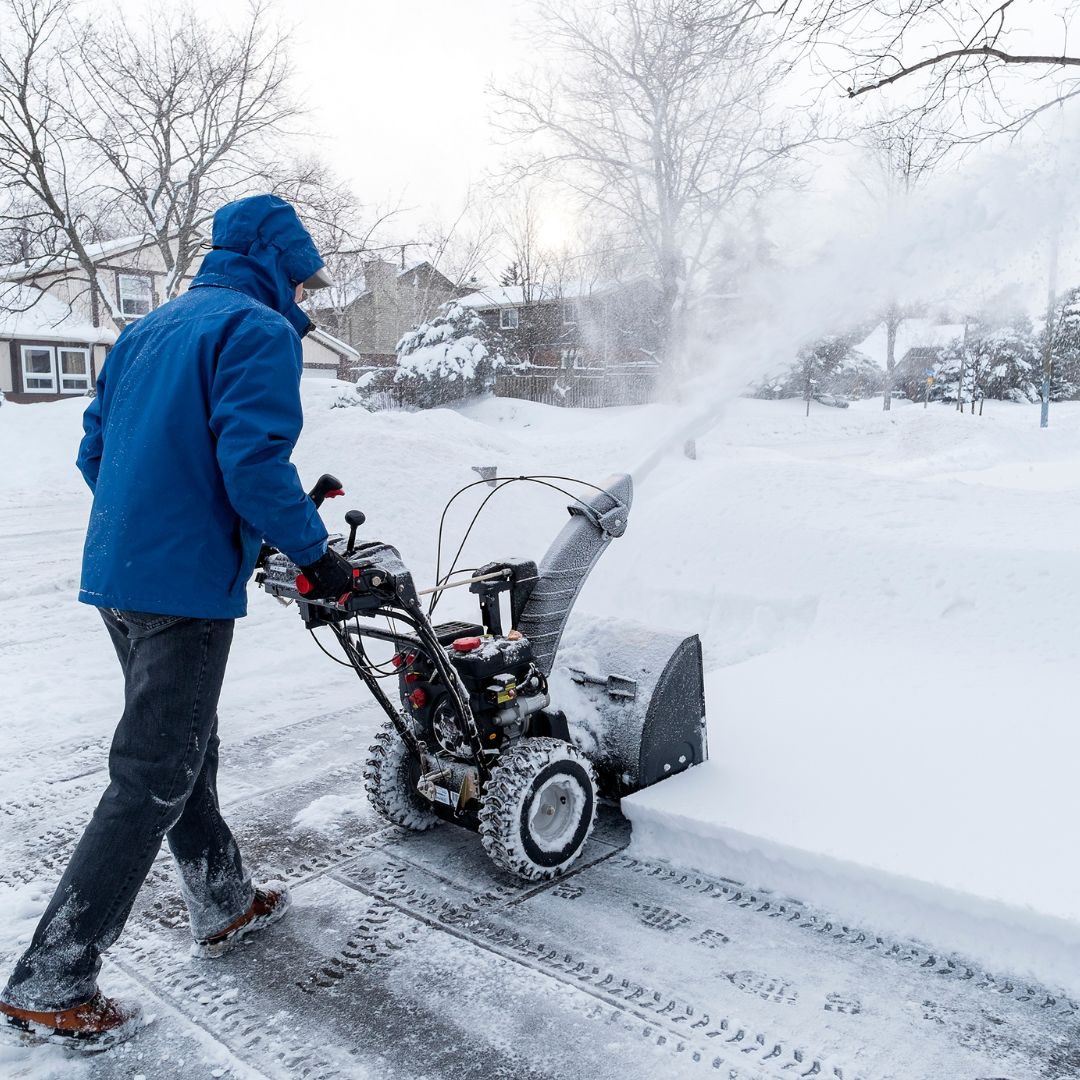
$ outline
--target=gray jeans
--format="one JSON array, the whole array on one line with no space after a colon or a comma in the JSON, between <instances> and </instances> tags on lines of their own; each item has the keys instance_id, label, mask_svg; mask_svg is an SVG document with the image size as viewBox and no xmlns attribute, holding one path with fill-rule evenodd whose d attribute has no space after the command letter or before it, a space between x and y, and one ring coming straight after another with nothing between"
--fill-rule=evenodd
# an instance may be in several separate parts
<instances>
[{"instance_id":1,"label":"gray jeans","mask_svg":"<svg viewBox=\"0 0 1080 1080\"><path fill-rule=\"evenodd\" d=\"M113 739L109 760L110 781L25 952L0 997L9 1005L46 1011L68 1008L88 1000L95 991L102 952L117 940L165 836L177 864L194 938L208 937L225 928L249 907L255 895L235 842L219 811L216 787L218 758L217 705L234 629L233 620L211 620L101 609L125 677L125 708Z\"/></svg>"}]
</instances>

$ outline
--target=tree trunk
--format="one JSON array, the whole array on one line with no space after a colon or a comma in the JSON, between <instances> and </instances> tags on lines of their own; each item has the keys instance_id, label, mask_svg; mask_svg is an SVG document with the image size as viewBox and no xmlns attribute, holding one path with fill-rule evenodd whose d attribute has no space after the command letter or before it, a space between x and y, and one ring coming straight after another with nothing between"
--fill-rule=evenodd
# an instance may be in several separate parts
<instances>
[{"instance_id":1,"label":"tree trunk","mask_svg":"<svg viewBox=\"0 0 1080 1080\"><path fill-rule=\"evenodd\" d=\"M883 400L883 411L891 411L891 396L893 385L895 362L895 350L899 319L895 315L895 304L886 319L887 339L886 362L886 369Z\"/></svg>"}]
</instances>

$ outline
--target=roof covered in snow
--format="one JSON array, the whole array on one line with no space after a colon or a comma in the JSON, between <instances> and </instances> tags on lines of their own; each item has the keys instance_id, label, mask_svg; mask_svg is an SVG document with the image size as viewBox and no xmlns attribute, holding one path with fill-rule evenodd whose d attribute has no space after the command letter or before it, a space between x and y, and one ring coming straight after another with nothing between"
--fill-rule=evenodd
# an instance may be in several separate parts
<instances>
[{"instance_id":1,"label":"roof covered in snow","mask_svg":"<svg viewBox=\"0 0 1080 1080\"><path fill-rule=\"evenodd\" d=\"M629 279L616 281L577 280L556 286L537 285L531 288L531 299L525 299L525 287L520 285L508 286L488 286L460 298L457 303L470 308L481 309L523 306L528 303L553 302L561 299L570 300L608 294L638 283L655 284L647 275L639 275Z\"/></svg>"},{"instance_id":2,"label":"roof covered in snow","mask_svg":"<svg viewBox=\"0 0 1080 1080\"><path fill-rule=\"evenodd\" d=\"M964 329L963 324L937 323L925 318L910 318L900 323L897 330L894 358L898 363L913 349L937 349L942 348L963 337ZM886 365L887 353L887 327L883 321L857 346L857 350L883 369Z\"/></svg>"},{"instance_id":3,"label":"roof covered in snow","mask_svg":"<svg viewBox=\"0 0 1080 1080\"><path fill-rule=\"evenodd\" d=\"M316 326L308 336L322 343L333 351L345 356L358 359L361 353L341 339Z\"/></svg>"},{"instance_id":4,"label":"roof covered in snow","mask_svg":"<svg viewBox=\"0 0 1080 1080\"><path fill-rule=\"evenodd\" d=\"M7 284L0 287L0 338L7 339L17 338L44 341L66 341L93 344L112 344L118 335L112 327L96 327L84 316L74 313L68 305L54 296L27 285Z\"/></svg>"},{"instance_id":5,"label":"roof covered in snow","mask_svg":"<svg viewBox=\"0 0 1080 1080\"><path fill-rule=\"evenodd\" d=\"M26 261L0 266L0 280L15 280L38 274L62 271L78 263L73 253L68 252L63 254L55 254L42 256ZM85 244L87 256L95 263L114 255L139 249L153 242L153 237L143 234L139 234L97 243Z\"/></svg>"}]
</instances>

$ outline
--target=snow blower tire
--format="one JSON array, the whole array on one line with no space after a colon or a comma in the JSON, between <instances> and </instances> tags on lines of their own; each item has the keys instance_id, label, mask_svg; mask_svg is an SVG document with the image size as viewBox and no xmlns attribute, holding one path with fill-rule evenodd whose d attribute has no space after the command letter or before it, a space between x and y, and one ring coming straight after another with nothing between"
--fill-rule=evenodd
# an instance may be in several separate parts
<instances>
[{"instance_id":1,"label":"snow blower tire","mask_svg":"<svg viewBox=\"0 0 1080 1080\"><path fill-rule=\"evenodd\" d=\"M492 861L503 870L528 881L548 880L562 874L579 856L593 827L596 809L596 779L591 763L575 746L555 738L535 737L525 739L504 753L491 772L479 814L481 842Z\"/></svg>"},{"instance_id":2,"label":"snow blower tire","mask_svg":"<svg viewBox=\"0 0 1080 1080\"><path fill-rule=\"evenodd\" d=\"M390 720L386 720L376 735L363 771L365 789L372 807L383 817L392 823L413 831L426 831L439 824L441 820L416 790L420 769Z\"/></svg>"}]
</instances>

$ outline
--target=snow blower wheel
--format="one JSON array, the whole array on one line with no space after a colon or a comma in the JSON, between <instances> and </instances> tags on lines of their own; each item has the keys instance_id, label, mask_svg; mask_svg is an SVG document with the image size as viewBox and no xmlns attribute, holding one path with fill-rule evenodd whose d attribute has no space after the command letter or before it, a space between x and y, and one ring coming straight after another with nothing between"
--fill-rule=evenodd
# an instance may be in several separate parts
<instances>
[{"instance_id":1,"label":"snow blower wheel","mask_svg":"<svg viewBox=\"0 0 1080 1080\"><path fill-rule=\"evenodd\" d=\"M553 738L536 737L525 739L504 754L492 770L479 816L481 843L492 861L507 872L529 881L547 880L563 873L580 855L594 824L596 804L596 783L590 762L574 745Z\"/></svg>"},{"instance_id":2,"label":"snow blower wheel","mask_svg":"<svg viewBox=\"0 0 1080 1080\"><path fill-rule=\"evenodd\" d=\"M331 599L311 596L311 585L287 555L264 547L257 582L285 604L296 603L304 625L327 654L315 630L327 630L386 718L371 747L363 778L372 807L386 820L412 831L427 831L442 820L478 833L485 851L499 868L531 883L553 879L577 860L594 826L598 794L620 797L676 774L706 759L703 668L697 635L681 638L654 628L605 618L589 633L581 667L553 671L560 641L580 590L603 550L625 531L632 498L632 478L620 474L601 487L557 476L500 478L481 504L516 481L532 481L563 492L571 499L570 516L539 564L523 557L487 563L454 576L471 529L470 525L448 570L442 569L442 527L451 502L476 484L464 486L447 504L440 527L435 585L419 590L398 549L381 541L357 541L366 516L356 509L346 514L350 535L330 537L329 544L352 567L351 589ZM475 620L435 623L433 613L444 591L465 586L480 602ZM340 481L327 474L309 494L315 503L342 493ZM574 744L575 716L585 725L592 750L588 756ZM558 485L568 481L592 490L579 498ZM376 659L367 650L374 644L393 653Z\"/></svg>"},{"instance_id":3,"label":"snow blower wheel","mask_svg":"<svg viewBox=\"0 0 1080 1080\"><path fill-rule=\"evenodd\" d=\"M419 766L390 720L385 720L375 737L363 772L365 789L371 805L381 816L392 823L413 831L427 831L441 822L429 803L418 794Z\"/></svg>"}]
</instances>

